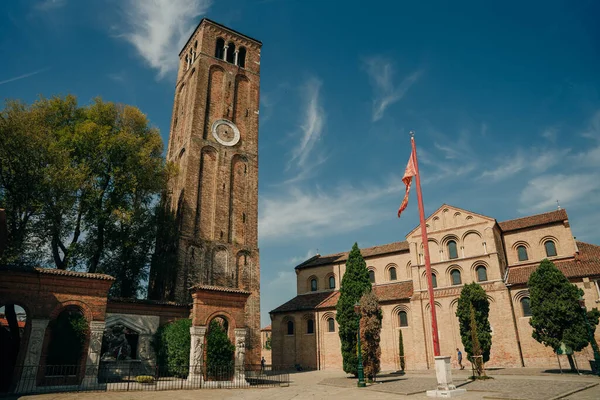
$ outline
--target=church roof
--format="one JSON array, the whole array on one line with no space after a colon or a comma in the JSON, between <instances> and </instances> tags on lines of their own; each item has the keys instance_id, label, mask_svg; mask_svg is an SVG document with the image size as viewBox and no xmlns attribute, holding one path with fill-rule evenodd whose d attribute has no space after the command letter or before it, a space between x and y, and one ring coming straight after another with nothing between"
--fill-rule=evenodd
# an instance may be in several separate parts
<instances>
[{"instance_id":1,"label":"church roof","mask_svg":"<svg viewBox=\"0 0 600 400\"><path fill-rule=\"evenodd\" d=\"M295 269L301 269L336 263L341 263L347 260L349 252L343 252L323 256L319 255L314 256L295 267ZM407 241L403 241L401 242L397 242L361 249L361 253L364 258L390 253L409 251L409 246Z\"/></svg>"},{"instance_id":2,"label":"church roof","mask_svg":"<svg viewBox=\"0 0 600 400\"><path fill-rule=\"evenodd\" d=\"M573 259L553 262L558 268L568 278L577 278L595 276L600 275L600 246L577 241L579 252ZM538 265L537 264L520 267L513 267L509 268L507 283L515 285L520 284L525 284L528 282L530 275L534 272Z\"/></svg>"},{"instance_id":3,"label":"church roof","mask_svg":"<svg viewBox=\"0 0 600 400\"><path fill-rule=\"evenodd\" d=\"M319 292L299 295L270 312L272 313L278 313L300 311L305 311L331 308L335 307L340 296L340 291L335 291L331 292ZM403 281L373 286L373 291L378 298L379 302L410 299L413 294L413 281Z\"/></svg>"},{"instance_id":4,"label":"church roof","mask_svg":"<svg viewBox=\"0 0 600 400\"><path fill-rule=\"evenodd\" d=\"M567 214L565 209L561 209L554 211L506 221L498 223L502 231L505 232L528 228L531 227L564 221L568 219Z\"/></svg>"}]
</instances>

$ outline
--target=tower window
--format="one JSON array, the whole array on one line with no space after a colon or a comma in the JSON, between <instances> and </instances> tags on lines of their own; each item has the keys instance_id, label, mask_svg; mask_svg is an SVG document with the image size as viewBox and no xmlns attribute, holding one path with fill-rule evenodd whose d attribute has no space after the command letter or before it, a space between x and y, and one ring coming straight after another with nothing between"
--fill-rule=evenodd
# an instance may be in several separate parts
<instances>
[{"instance_id":1,"label":"tower window","mask_svg":"<svg viewBox=\"0 0 600 400\"><path fill-rule=\"evenodd\" d=\"M448 242L447 247L448 247L449 259L454 259L458 258L457 247L456 242L452 240Z\"/></svg>"},{"instance_id":2,"label":"tower window","mask_svg":"<svg viewBox=\"0 0 600 400\"><path fill-rule=\"evenodd\" d=\"M223 39L222 38L218 38L216 42L215 57L215 58L219 59L223 59L224 55L224 49L225 43Z\"/></svg>"},{"instance_id":3,"label":"tower window","mask_svg":"<svg viewBox=\"0 0 600 400\"><path fill-rule=\"evenodd\" d=\"M334 276L330 276L329 279L329 287L330 289L334 289L335 287L335 280Z\"/></svg>"},{"instance_id":4,"label":"tower window","mask_svg":"<svg viewBox=\"0 0 600 400\"><path fill-rule=\"evenodd\" d=\"M238 65L243 68L245 68L246 49L243 47L242 46L239 50L238 57Z\"/></svg>"},{"instance_id":5,"label":"tower window","mask_svg":"<svg viewBox=\"0 0 600 400\"><path fill-rule=\"evenodd\" d=\"M333 318L330 318L327 320L328 324L328 332L335 332L335 323Z\"/></svg>"},{"instance_id":6,"label":"tower window","mask_svg":"<svg viewBox=\"0 0 600 400\"><path fill-rule=\"evenodd\" d=\"M433 288L437 288L437 277L435 273L432 273L432 284Z\"/></svg>"},{"instance_id":7,"label":"tower window","mask_svg":"<svg viewBox=\"0 0 600 400\"><path fill-rule=\"evenodd\" d=\"M517 247L518 259L520 261L524 261L528 260L528 256L526 247L522 245L521 245Z\"/></svg>"},{"instance_id":8,"label":"tower window","mask_svg":"<svg viewBox=\"0 0 600 400\"><path fill-rule=\"evenodd\" d=\"M293 321L288 321L287 324L287 335L294 335L294 325Z\"/></svg>"},{"instance_id":9,"label":"tower window","mask_svg":"<svg viewBox=\"0 0 600 400\"><path fill-rule=\"evenodd\" d=\"M311 291L317 291L318 287L317 283L317 279L316 278L312 278L314 279L311 279Z\"/></svg>"},{"instance_id":10,"label":"tower window","mask_svg":"<svg viewBox=\"0 0 600 400\"><path fill-rule=\"evenodd\" d=\"M553 241L549 240L547 241L546 241L544 245L545 245L546 254L548 257L552 257L557 255L557 253L555 245Z\"/></svg>"},{"instance_id":11,"label":"tower window","mask_svg":"<svg viewBox=\"0 0 600 400\"><path fill-rule=\"evenodd\" d=\"M394 281L397 280L397 276L396 269L395 267L391 267L389 270L390 280Z\"/></svg>"},{"instance_id":12,"label":"tower window","mask_svg":"<svg viewBox=\"0 0 600 400\"><path fill-rule=\"evenodd\" d=\"M234 60L235 46L231 41L228 45L226 57L226 61L230 63L234 63Z\"/></svg>"}]
</instances>

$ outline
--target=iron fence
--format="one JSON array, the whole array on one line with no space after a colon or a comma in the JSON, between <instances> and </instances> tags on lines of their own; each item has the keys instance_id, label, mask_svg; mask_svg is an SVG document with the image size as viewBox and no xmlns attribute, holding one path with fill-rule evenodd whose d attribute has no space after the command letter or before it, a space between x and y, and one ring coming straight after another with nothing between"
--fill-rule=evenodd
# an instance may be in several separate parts
<instances>
[{"instance_id":1,"label":"iron fence","mask_svg":"<svg viewBox=\"0 0 600 400\"><path fill-rule=\"evenodd\" d=\"M218 366L194 365L144 365L138 362L119 362L115 363L102 363L97 367L83 367L71 365L53 366L15 366L11 385L4 394L22 394L79 391L148 391L221 388L248 388L289 386L289 369L270 365L255 365L236 367L232 365Z\"/></svg>"}]
</instances>

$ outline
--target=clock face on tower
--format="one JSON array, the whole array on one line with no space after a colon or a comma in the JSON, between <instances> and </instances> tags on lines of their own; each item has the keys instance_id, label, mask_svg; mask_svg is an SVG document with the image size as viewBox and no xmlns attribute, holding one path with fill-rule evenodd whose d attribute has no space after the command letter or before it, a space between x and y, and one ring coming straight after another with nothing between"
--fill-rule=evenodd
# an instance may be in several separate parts
<instances>
[{"instance_id":1,"label":"clock face on tower","mask_svg":"<svg viewBox=\"0 0 600 400\"><path fill-rule=\"evenodd\" d=\"M214 138L221 144L225 146L234 146L239 142L240 138L240 133L238 127L232 122L228 120L224 119L219 119L213 123L212 128L212 133Z\"/></svg>"}]
</instances>

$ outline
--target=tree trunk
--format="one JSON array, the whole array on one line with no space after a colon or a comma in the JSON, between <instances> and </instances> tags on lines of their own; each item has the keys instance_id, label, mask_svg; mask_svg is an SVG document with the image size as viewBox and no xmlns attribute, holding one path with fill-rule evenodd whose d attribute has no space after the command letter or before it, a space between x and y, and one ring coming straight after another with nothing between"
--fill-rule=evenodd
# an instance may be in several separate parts
<instances>
[{"instance_id":1,"label":"tree trunk","mask_svg":"<svg viewBox=\"0 0 600 400\"><path fill-rule=\"evenodd\" d=\"M575 365L574 360L572 355L568 354L567 356L571 371L573 372L577 372L577 369Z\"/></svg>"},{"instance_id":2,"label":"tree trunk","mask_svg":"<svg viewBox=\"0 0 600 400\"><path fill-rule=\"evenodd\" d=\"M13 354L17 355L20 345L20 334L14 304L6 304L5 307L5 315L8 322L10 332L13 344L12 345L14 350Z\"/></svg>"}]
</instances>

